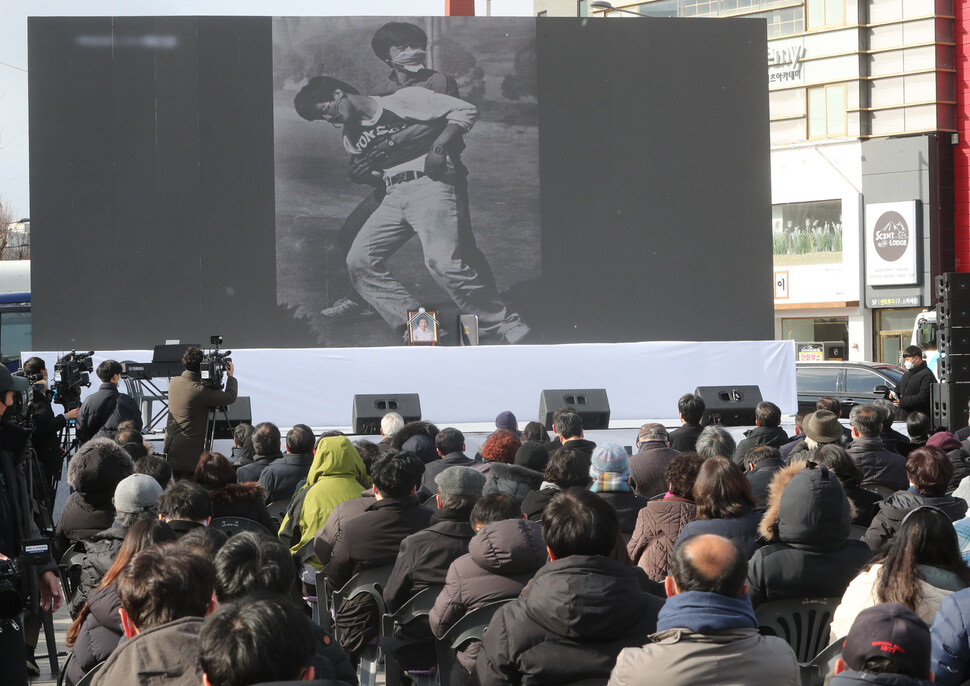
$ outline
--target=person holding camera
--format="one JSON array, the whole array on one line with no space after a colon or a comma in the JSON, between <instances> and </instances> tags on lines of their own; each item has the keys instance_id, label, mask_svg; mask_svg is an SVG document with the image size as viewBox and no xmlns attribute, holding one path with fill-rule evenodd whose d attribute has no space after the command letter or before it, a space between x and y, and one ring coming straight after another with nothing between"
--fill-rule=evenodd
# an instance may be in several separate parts
<instances>
[{"instance_id":1,"label":"person holding camera","mask_svg":"<svg viewBox=\"0 0 970 686\"><path fill-rule=\"evenodd\" d=\"M201 348L193 346L188 348L181 359L185 370L181 376L173 378L169 383L168 400L169 415L164 445L175 480L192 479L199 458L205 449L206 431L211 411L218 407L227 406L236 401L238 388L232 363L228 358L223 361L227 376L225 390L203 384L201 377L201 367L204 356Z\"/></svg>"},{"instance_id":2,"label":"person holding camera","mask_svg":"<svg viewBox=\"0 0 970 686\"><path fill-rule=\"evenodd\" d=\"M27 654L24 640L22 615L27 597L33 599L32 606L55 612L64 604L55 572L56 566L49 554L49 542L43 540L32 516L31 496L25 476L26 463L30 458L30 429L14 422L17 402L16 394L28 391L29 383L26 378L14 376L0 364L0 484L0 601L0 664L4 665L4 683L18 686L27 684Z\"/></svg>"},{"instance_id":3,"label":"person holding camera","mask_svg":"<svg viewBox=\"0 0 970 686\"><path fill-rule=\"evenodd\" d=\"M129 420L134 424L134 428L140 431L142 427L142 418L137 404L134 399L118 390L122 372L122 365L114 360L106 360L97 367L97 375L102 382L99 390L88 396L80 406L77 416L77 439L81 444L95 437L112 437L122 422Z\"/></svg>"},{"instance_id":4,"label":"person holding camera","mask_svg":"<svg viewBox=\"0 0 970 686\"><path fill-rule=\"evenodd\" d=\"M48 374L45 361L39 357L32 357L24 362L23 369L28 378L42 377L33 387L29 401L34 424L34 432L32 436L32 442L38 458L52 484L60 480L65 449L61 445L60 433L67 425L69 420L76 420L79 409L75 407L60 414L55 414L47 391L49 387Z\"/></svg>"}]
</instances>

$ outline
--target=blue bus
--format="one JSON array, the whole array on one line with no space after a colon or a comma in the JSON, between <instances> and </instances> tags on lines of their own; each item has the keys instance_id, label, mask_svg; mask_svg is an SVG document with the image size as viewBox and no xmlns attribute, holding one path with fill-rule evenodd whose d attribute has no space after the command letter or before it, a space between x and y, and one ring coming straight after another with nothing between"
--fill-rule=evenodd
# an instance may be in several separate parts
<instances>
[{"instance_id":1,"label":"blue bus","mask_svg":"<svg viewBox=\"0 0 970 686\"><path fill-rule=\"evenodd\" d=\"M0 261L0 362L12 371L20 369L21 352L31 350L31 309L30 260L14 260L12 261Z\"/></svg>"}]
</instances>

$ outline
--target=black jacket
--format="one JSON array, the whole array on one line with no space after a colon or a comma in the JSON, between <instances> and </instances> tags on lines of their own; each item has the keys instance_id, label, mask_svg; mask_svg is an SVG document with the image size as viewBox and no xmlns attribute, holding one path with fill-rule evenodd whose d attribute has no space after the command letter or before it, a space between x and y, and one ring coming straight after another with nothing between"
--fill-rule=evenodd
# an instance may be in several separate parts
<instances>
[{"instance_id":1,"label":"black jacket","mask_svg":"<svg viewBox=\"0 0 970 686\"><path fill-rule=\"evenodd\" d=\"M630 477L628 483L639 495L650 498L666 492L669 485L663 477L664 472L669 465L681 452L666 446L663 441L642 441L640 450L629 458Z\"/></svg>"},{"instance_id":2,"label":"black jacket","mask_svg":"<svg viewBox=\"0 0 970 686\"><path fill-rule=\"evenodd\" d=\"M762 427L758 426L745 432L745 438L738 443L732 460L746 469L746 456L753 448L761 446L770 446L779 448L787 442L789 437L781 427Z\"/></svg>"},{"instance_id":3,"label":"black jacket","mask_svg":"<svg viewBox=\"0 0 970 686\"><path fill-rule=\"evenodd\" d=\"M281 453L276 455L254 456L255 460L249 464L241 466L237 469L237 479L239 483L250 482L257 482L263 470L278 459L282 458Z\"/></svg>"},{"instance_id":4,"label":"black jacket","mask_svg":"<svg viewBox=\"0 0 970 686\"><path fill-rule=\"evenodd\" d=\"M762 603L791 598L826 598L841 597L849 583L870 559L871 553L865 542L849 539L852 506L835 475L823 467L803 470L800 462L779 472L773 482L767 510L758 529L768 544L756 551L749 561L748 594L755 608Z\"/></svg>"},{"instance_id":5,"label":"black jacket","mask_svg":"<svg viewBox=\"0 0 970 686\"><path fill-rule=\"evenodd\" d=\"M402 541L410 535L428 527L433 513L428 509L419 506L414 498L400 499L384 498L369 506L364 512L345 523L334 545L330 562L326 568L326 577L330 590L339 589L359 571L393 564L399 552ZM336 613L335 620L341 635L341 644L352 657L358 655L378 631L377 607L369 595L363 594L344 604Z\"/></svg>"},{"instance_id":6,"label":"black jacket","mask_svg":"<svg viewBox=\"0 0 970 686\"><path fill-rule=\"evenodd\" d=\"M138 431L142 430L142 417L137 404L130 396L120 393L117 385L109 382L101 383L99 390L88 396L80 406L76 422L77 439L82 444L102 432L115 432L119 424L124 421L131 420Z\"/></svg>"},{"instance_id":7,"label":"black jacket","mask_svg":"<svg viewBox=\"0 0 970 686\"><path fill-rule=\"evenodd\" d=\"M474 460L468 457L459 451L459 452L450 453L439 459L426 464L424 473L422 479L422 484L417 495L419 502L422 502L439 491L435 479L436 476L449 467L454 466L469 466L473 464Z\"/></svg>"},{"instance_id":8,"label":"black jacket","mask_svg":"<svg viewBox=\"0 0 970 686\"><path fill-rule=\"evenodd\" d=\"M531 521L540 521L544 509L546 505L556 494L562 491L559 487L547 482L543 482L543 487L538 490L530 491L523 500L520 507L522 513Z\"/></svg>"},{"instance_id":9,"label":"black jacket","mask_svg":"<svg viewBox=\"0 0 970 686\"><path fill-rule=\"evenodd\" d=\"M502 607L493 618L485 634L477 666L477 672L481 686L528 684L566 684L589 679L607 679L622 648L642 645L655 630L657 617L663 600L641 593L635 569L607 557L576 555L549 562L539 570L520 598Z\"/></svg>"},{"instance_id":10,"label":"black jacket","mask_svg":"<svg viewBox=\"0 0 970 686\"><path fill-rule=\"evenodd\" d=\"M277 527L270 516L265 504L265 491L258 483L247 482L243 483L230 483L218 489L210 490L210 496L212 500L212 518L225 517L241 517L257 522L266 528L269 533L274 533Z\"/></svg>"},{"instance_id":11,"label":"black jacket","mask_svg":"<svg viewBox=\"0 0 970 686\"><path fill-rule=\"evenodd\" d=\"M115 585L111 585L101 589L93 590L89 597L89 613L82 625L73 649L75 659L70 661L67 666L66 681L69 686L76 684L90 669L107 658L117 647L124 634L118 610L122 607Z\"/></svg>"},{"instance_id":12,"label":"black jacket","mask_svg":"<svg viewBox=\"0 0 970 686\"><path fill-rule=\"evenodd\" d=\"M610 504L617 514L620 522L620 529L623 534L632 534L636 526L638 514L649 502L647 498L632 492L614 491L599 491L595 494Z\"/></svg>"},{"instance_id":13,"label":"black jacket","mask_svg":"<svg viewBox=\"0 0 970 686\"><path fill-rule=\"evenodd\" d=\"M274 461L262 470L259 475L258 481L266 491L266 499L268 503L280 500L289 500L295 492L298 485L307 479L308 472L314 458L314 454L295 454L287 453L281 458Z\"/></svg>"},{"instance_id":14,"label":"black jacket","mask_svg":"<svg viewBox=\"0 0 970 686\"><path fill-rule=\"evenodd\" d=\"M931 385L938 380L925 362L921 363L908 370L902 375L896 392L899 399L899 411L898 422L906 419L909 412L920 411L932 417L930 398Z\"/></svg>"},{"instance_id":15,"label":"black jacket","mask_svg":"<svg viewBox=\"0 0 970 686\"><path fill-rule=\"evenodd\" d=\"M577 450L583 453L588 457L591 458L593 450L596 446L595 442L583 438L569 439L561 446L555 450L550 449L549 452L550 460L564 446Z\"/></svg>"},{"instance_id":16,"label":"black jacket","mask_svg":"<svg viewBox=\"0 0 970 686\"><path fill-rule=\"evenodd\" d=\"M752 492L758 508L765 507L768 499L768 492L769 486L776 473L786 465L781 459L769 458L761 461L753 469L746 472L746 477L751 484Z\"/></svg>"},{"instance_id":17,"label":"black jacket","mask_svg":"<svg viewBox=\"0 0 970 686\"><path fill-rule=\"evenodd\" d=\"M128 527L118 526L113 526L79 543L83 548L85 555L82 559L80 579L77 593L70 600L68 608L72 618L76 617L90 593L100 584L101 580L114 561L128 531Z\"/></svg>"},{"instance_id":18,"label":"black jacket","mask_svg":"<svg viewBox=\"0 0 970 686\"><path fill-rule=\"evenodd\" d=\"M694 451L698 437L703 430L703 426L692 424L685 424L669 434L669 443L670 447L681 452L690 451Z\"/></svg>"},{"instance_id":19,"label":"black jacket","mask_svg":"<svg viewBox=\"0 0 970 686\"><path fill-rule=\"evenodd\" d=\"M882 543L894 535L908 512L922 505L932 505L942 510L953 521L957 521L966 516L968 505L962 498L956 498L951 495L926 495L916 492L900 491L890 496L880 504L879 510L863 538L873 551L878 550Z\"/></svg>"},{"instance_id":20,"label":"black jacket","mask_svg":"<svg viewBox=\"0 0 970 686\"><path fill-rule=\"evenodd\" d=\"M849 455L863 474L862 485L880 484L898 490L906 489L909 485L909 479L906 470L906 461L901 455L886 449L881 438L861 436L853 441L848 450Z\"/></svg>"},{"instance_id":21,"label":"black jacket","mask_svg":"<svg viewBox=\"0 0 970 686\"><path fill-rule=\"evenodd\" d=\"M681 531L678 542L690 536L701 534L714 534L725 537L739 545L749 559L763 543L759 536L758 527L762 517L762 511L746 509L742 515L734 518L716 519L697 519L687 524Z\"/></svg>"}]
</instances>

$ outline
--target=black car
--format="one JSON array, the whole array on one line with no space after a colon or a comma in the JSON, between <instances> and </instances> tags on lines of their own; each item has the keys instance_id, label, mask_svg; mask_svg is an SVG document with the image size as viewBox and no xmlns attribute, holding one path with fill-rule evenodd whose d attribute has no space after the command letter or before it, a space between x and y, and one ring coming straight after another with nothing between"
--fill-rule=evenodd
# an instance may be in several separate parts
<instances>
[{"instance_id":1,"label":"black car","mask_svg":"<svg viewBox=\"0 0 970 686\"><path fill-rule=\"evenodd\" d=\"M852 407L859 404L870 403L876 399L888 397L890 391L895 391L905 370L901 367L886 363L836 361L838 362L797 362L796 367L796 381L799 410L808 409L815 410L817 399L826 396L836 398L841 404L843 417L847 418Z\"/></svg>"}]
</instances>

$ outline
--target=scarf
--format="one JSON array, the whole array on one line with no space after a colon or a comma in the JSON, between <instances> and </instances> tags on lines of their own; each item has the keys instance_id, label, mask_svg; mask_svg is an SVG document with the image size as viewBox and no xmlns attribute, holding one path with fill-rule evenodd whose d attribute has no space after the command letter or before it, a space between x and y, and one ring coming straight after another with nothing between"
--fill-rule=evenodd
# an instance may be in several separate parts
<instances>
[{"instance_id":1,"label":"scarf","mask_svg":"<svg viewBox=\"0 0 970 686\"><path fill-rule=\"evenodd\" d=\"M629 473L607 472L602 472L596 478L590 489L593 492L631 492L632 490L628 484Z\"/></svg>"},{"instance_id":2,"label":"scarf","mask_svg":"<svg viewBox=\"0 0 970 686\"><path fill-rule=\"evenodd\" d=\"M659 613L657 624L657 632L675 628L684 628L696 633L702 634L744 628L757 629L757 622L753 608L747 595L731 598L715 593L696 591L688 591L669 597Z\"/></svg>"}]
</instances>

